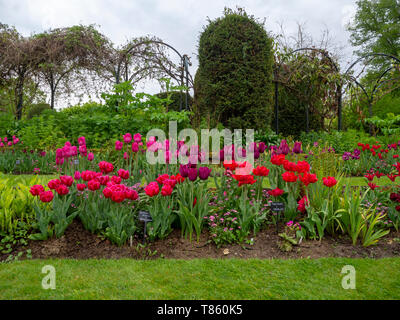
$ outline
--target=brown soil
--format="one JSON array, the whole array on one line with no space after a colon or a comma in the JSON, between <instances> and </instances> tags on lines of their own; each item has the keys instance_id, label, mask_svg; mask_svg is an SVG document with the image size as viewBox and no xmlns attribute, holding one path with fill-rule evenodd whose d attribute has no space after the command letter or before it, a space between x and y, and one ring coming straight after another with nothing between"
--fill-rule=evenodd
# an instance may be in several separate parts
<instances>
[{"instance_id":1,"label":"brown soil","mask_svg":"<svg viewBox=\"0 0 400 320\"><path fill-rule=\"evenodd\" d=\"M15 249L13 256L20 251L26 252L27 248L31 250L33 259L57 258L72 258L77 259L100 258L112 259L125 258L142 259L167 258L182 259L205 258L260 258L264 259L271 258L318 258L325 257L378 258L400 256L400 232L392 232L387 236L379 241L377 245L365 248L360 245L353 246L348 237L338 237L334 238L327 236L321 241L303 241L299 246L294 246L292 251L286 253L279 248L278 243L281 239L277 234L275 228L269 228L258 233L254 240L254 244L228 245L218 248L212 243L208 243L208 233L204 232L201 236L200 241L185 239L181 237L180 231L176 230L165 239L142 245L143 239L134 238L131 246L128 244L121 247L112 244L106 240L85 230L79 221L74 221L68 228L63 236L59 239L51 239L44 241L29 241L29 245ZM10 254L0 255L0 261L6 259ZM26 258L24 253L21 259Z\"/></svg>"}]
</instances>

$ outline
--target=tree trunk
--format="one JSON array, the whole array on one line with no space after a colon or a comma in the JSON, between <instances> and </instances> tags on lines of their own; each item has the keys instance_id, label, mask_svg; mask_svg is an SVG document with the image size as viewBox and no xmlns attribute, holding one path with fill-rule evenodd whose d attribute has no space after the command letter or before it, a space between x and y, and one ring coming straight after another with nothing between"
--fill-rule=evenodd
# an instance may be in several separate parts
<instances>
[{"instance_id":1,"label":"tree trunk","mask_svg":"<svg viewBox=\"0 0 400 320\"><path fill-rule=\"evenodd\" d=\"M21 120L22 116L23 104L23 92L24 80L24 76L22 75L20 76L19 76L16 89L17 94L17 98L16 115L17 120Z\"/></svg>"}]
</instances>

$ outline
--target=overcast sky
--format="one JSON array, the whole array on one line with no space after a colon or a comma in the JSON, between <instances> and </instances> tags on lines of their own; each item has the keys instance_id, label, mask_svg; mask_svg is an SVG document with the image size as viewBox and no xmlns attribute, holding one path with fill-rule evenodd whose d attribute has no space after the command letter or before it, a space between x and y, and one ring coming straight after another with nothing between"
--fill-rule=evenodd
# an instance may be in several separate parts
<instances>
[{"instance_id":1,"label":"overcast sky","mask_svg":"<svg viewBox=\"0 0 400 320\"><path fill-rule=\"evenodd\" d=\"M222 15L224 7L234 8L238 6L245 8L247 13L261 19L266 18L265 28L275 34L279 32L279 23L284 24L286 34L296 33L297 23L305 23L307 31L317 40L324 29L328 29L335 43L344 47L342 54L345 58L340 62L344 67L351 58L351 54L353 50L348 42L349 34L344 27L355 11L355 0L253 0L238 1L226 0L66 0L0 0L0 22L14 26L25 36L51 28L71 26L77 24L98 24L101 32L117 44L122 44L129 38L147 35L153 35L172 45L179 51L192 57L193 66L191 72L193 76L197 67L197 61L196 54L199 35L207 21L207 17L213 19Z\"/></svg>"}]
</instances>

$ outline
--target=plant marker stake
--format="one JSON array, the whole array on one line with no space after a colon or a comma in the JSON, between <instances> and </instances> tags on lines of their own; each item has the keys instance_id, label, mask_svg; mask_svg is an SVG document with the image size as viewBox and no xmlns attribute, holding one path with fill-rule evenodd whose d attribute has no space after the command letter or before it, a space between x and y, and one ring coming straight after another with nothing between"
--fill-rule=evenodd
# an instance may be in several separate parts
<instances>
[{"instance_id":1,"label":"plant marker stake","mask_svg":"<svg viewBox=\"0 0 400 320\"><path fill-rule=\"evenodd\" d=\"M279 226L280 214L281 210L283 213L284 209L284 203L282 202L272 202L271 205L271 211L277 213L277 219L276 228L277 234L279 231Z\"/></svg>"},{"instance_id":2,"label":"plant marker stake","mask_svg":"<svg viewBox=\"0 0 400 320\"><path fill-rule=\"evenodd\" d=\"M145 211L139 211L139 220L143 222L144 222L144 227L143 240L143 244L145 244L146 233L147 229L147 222L151 222L152 220L152 218L149 212Z\"/></svg>"}]
</instances>

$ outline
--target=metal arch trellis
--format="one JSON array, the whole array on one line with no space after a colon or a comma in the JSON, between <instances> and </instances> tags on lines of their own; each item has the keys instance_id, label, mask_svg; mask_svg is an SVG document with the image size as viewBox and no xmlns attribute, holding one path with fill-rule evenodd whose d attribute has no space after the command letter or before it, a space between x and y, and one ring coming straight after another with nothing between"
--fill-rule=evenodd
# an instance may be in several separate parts
<instances>
[{"instance_id":1,"label":"metal arch trellis","mask_svg":"<svg viewBox=\"0 0 400 320\"><path fill-rule=\"evenodd\" d=\"M152 43L157 44L168 47L172 50L179 56L180 60L180 75L178 80L175 75L170 72L160 63L159 65L166 73L179 82L180 82L181 86L186 86L185 106L185 110L189 110L188 102L189 88L193 88L193 80L192 76L189 71L189 68L192 64L188 55L184 54L182 55L179 51L169 44L159 40L155 40L147 39L133 44L124 51L125 56L129 54L133 50L140 45ZM117 65L116 76L116 81L118 84L121 74L121 69L123 62L124 57L120 57ZM182 110L183 101L182 96L182 90L179 91L181 92L180 99L180 110Z\"/></svg>"},{"instance_id":2,"label":"metal arch trellis","mask_svg":"<svg viewBox=\"0 0 400 320\"><path fill-rule=\"evenodd\" d=\"M357 80L358 76L356 77L350 77L349 79L357 85L362 91L367 98L369 117L373 117L372 107L372 103L374 99L375 94L379 88L384 82L380 81L385 77L385 75L396 67L392 66L385 70L378 76L372 89L369 95L364 86ZM344 76L349 76L350 71L359 63L364 60L370 57L373 59L378 57L382 57L386 59L391 59L400 64L400 59L392 55L383 53L370 53L365 55L364 55L359 58L352 63L347 69L344 74ZM372 134L372 126L370 123L369 129L369 133Z\"/></svg>"},{"instance_id":3,"label":"metal arch trellis","mask_svg":"<svg viewBox=\"0 0 400 320\"><path fill-rule=\"evenodd\" d=\"M349 77L350 80L360 87L363 92L367 97L369 105L369 112L372 117L372 105L373 97L379 87L382 83L381 81L384 76L394 68L393 66L384 71L378 78L376 82L370 96L364 87L353 77ZM275 131L277 135L279 132L279 85L278 76L281 66L280 62L275 68L274 72L275 94L275 104L274 108L275 114ZM349 76L349 72L360 62L369 57L383 57L387 59L392 59L400 64L400 59L392 55L387 54L383 53L369 53L359 58L351 64L343 75L345 76ZM337 112L338 120L338 131L342 130L342 103L343 87L343 83L339 83L337 86L336 91L337 104L338 108ZM340 71L337 65L329 55L326 50L315 48L306 48L300 48L292 51L287 55L293 54L300 51L312 51L317 52L321 54L328 59L338 74ZM306 107L306 124L307 132L309 127L308 118L308 108Z\"/></svg>"},{"instance_id":4,"label":"metal arch trellis","mask_svg":"<svg viewBox=\"0 0 400 320\"><path fill-rule=\"evenodd\" d=\"M281 68L281 62L276 67L274 72L275 94L275 104L274 108L275 114L275 131L277 135L279 132L279 86L278 75ZM326 50L311 47L306 47L304 48L299 48L291 51L287 54L290 55L302 51L312 51L317 52L321 54L328 59L331 64L335 69L335 71L339 73L339 69L337 65L329 55ZM342 95L341 97L342 86L338 85L336 90L338 105L338 125L340 129L342 124L341 113L341 101ZM309 113L308 106L306 106L306 131L309 132Z\"/></svg>"}]
</instances>

